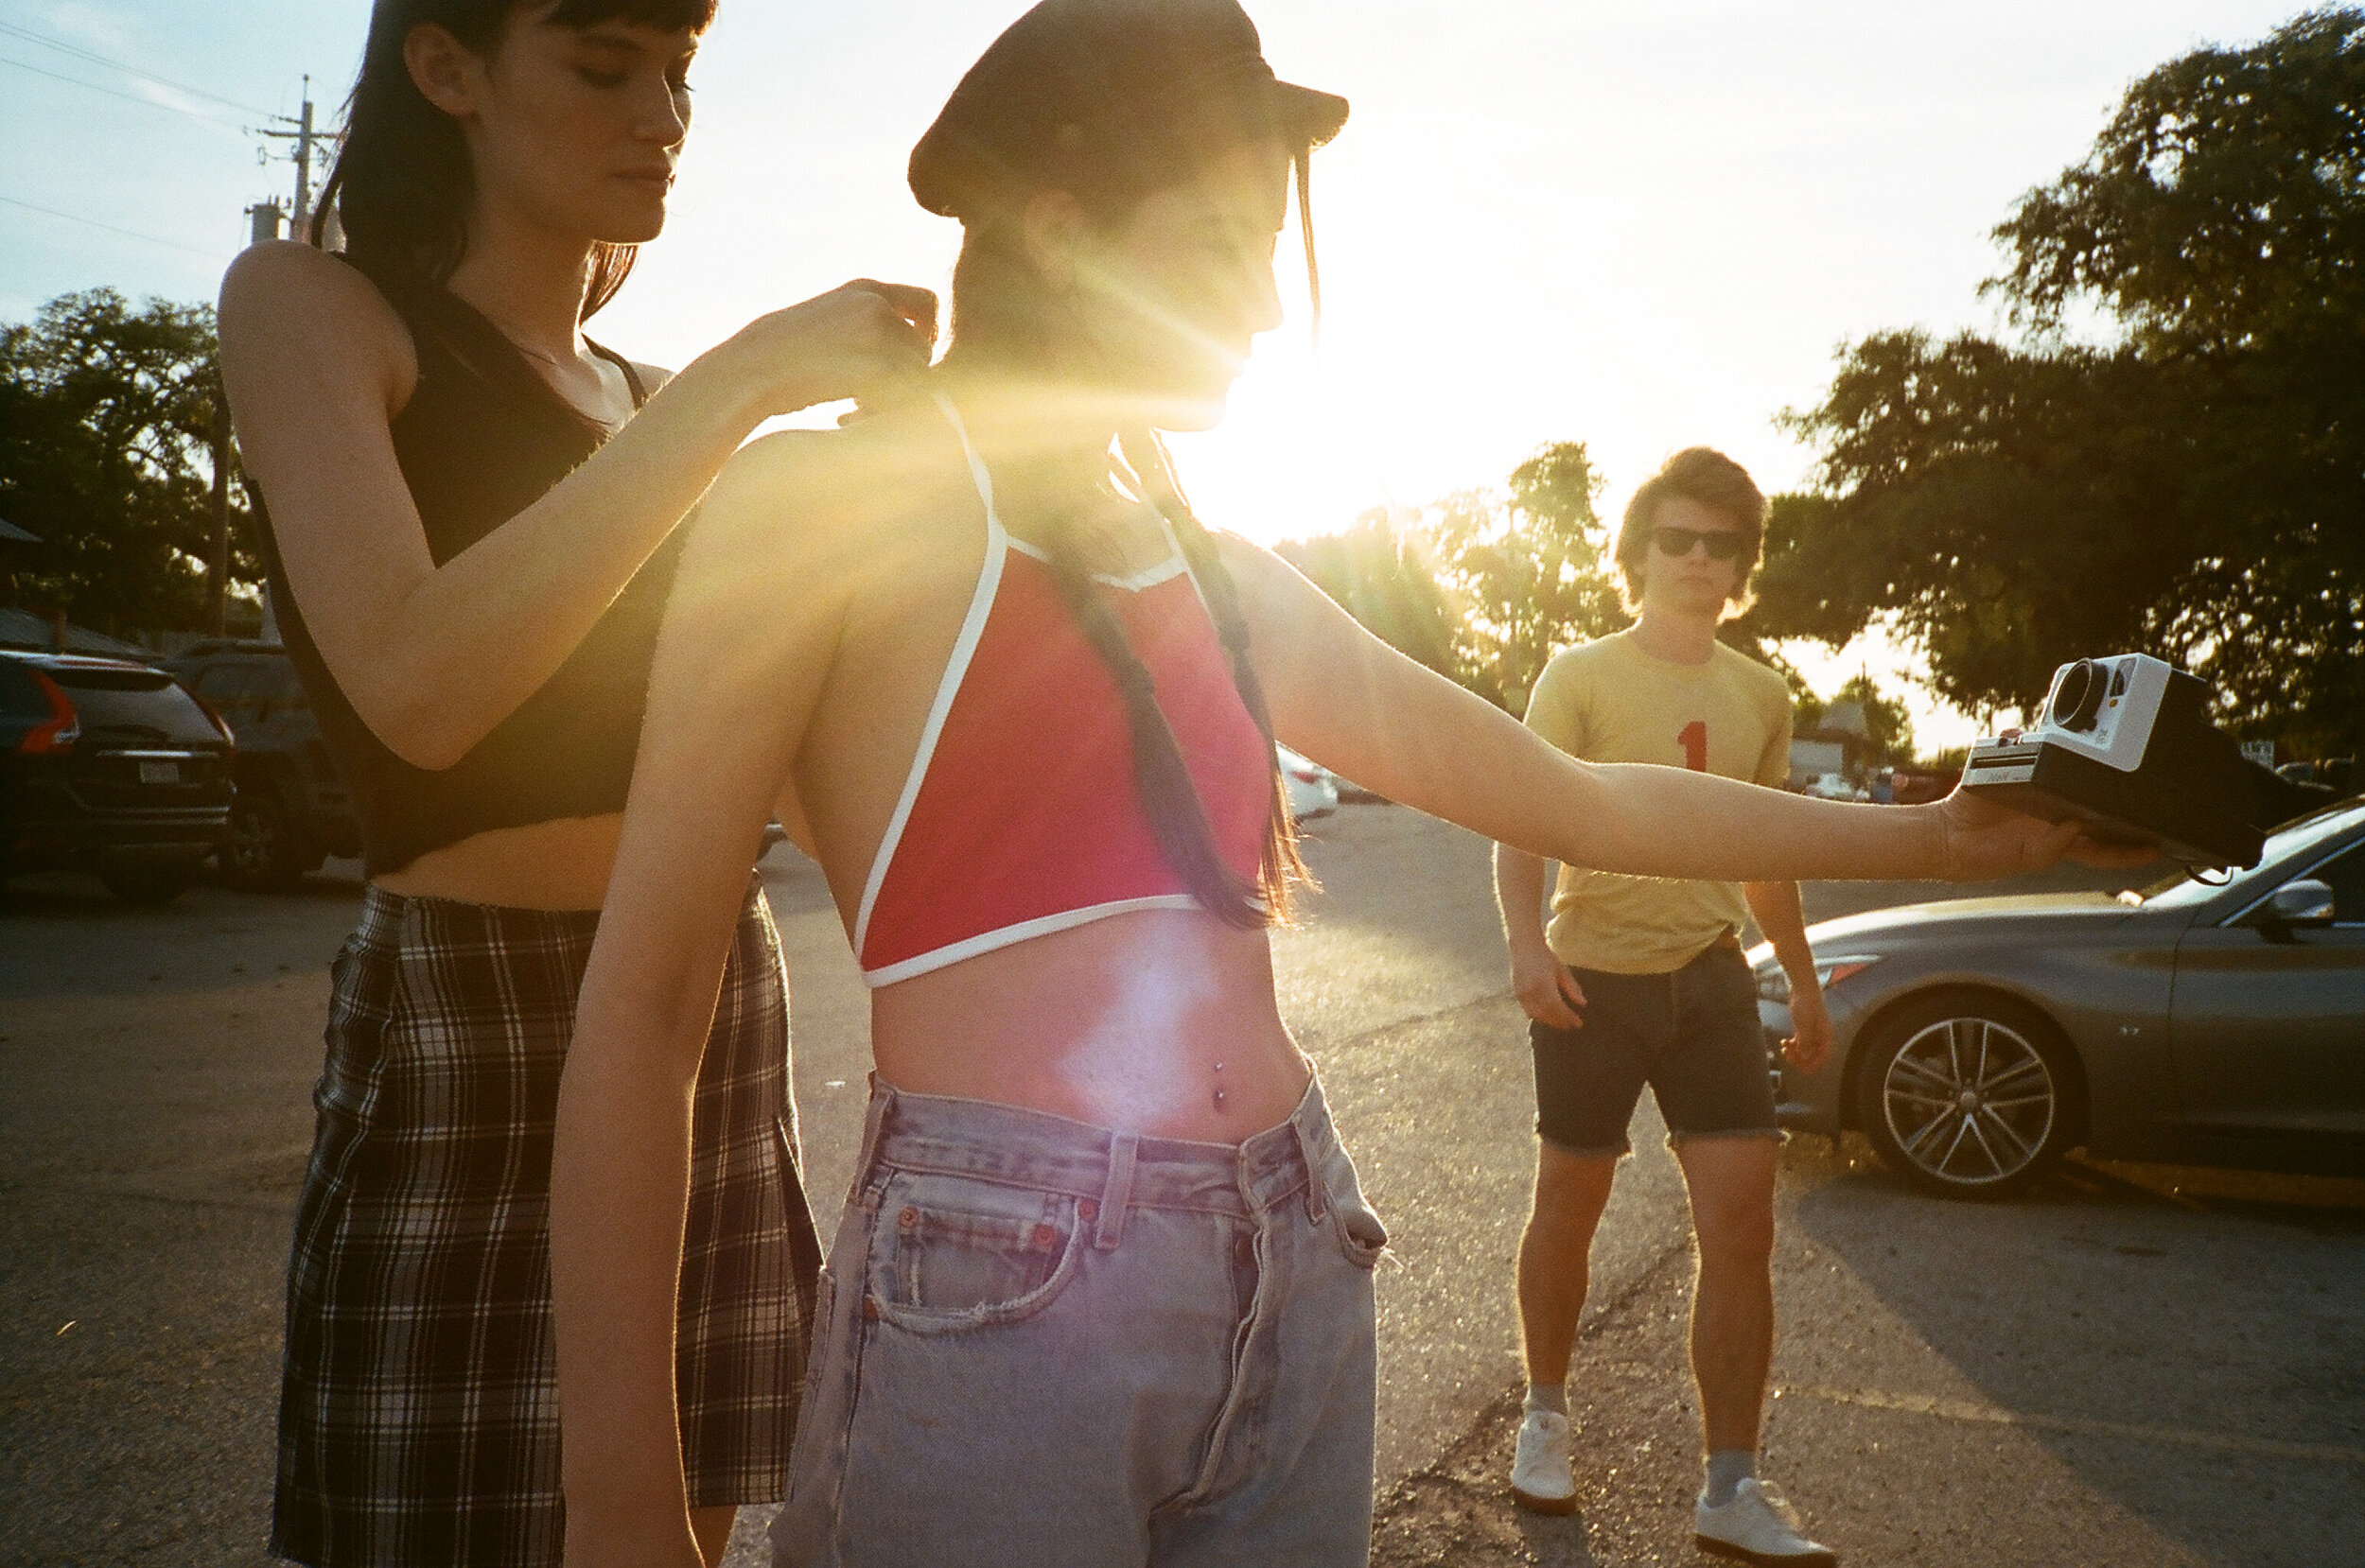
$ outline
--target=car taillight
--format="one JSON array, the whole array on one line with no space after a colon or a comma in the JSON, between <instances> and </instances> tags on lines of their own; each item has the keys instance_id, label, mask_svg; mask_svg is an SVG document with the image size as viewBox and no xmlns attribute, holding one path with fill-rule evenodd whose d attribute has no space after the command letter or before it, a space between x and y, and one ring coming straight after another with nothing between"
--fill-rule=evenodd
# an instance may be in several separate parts
<instances>
[{"instance_id":1,"label":"car taillight","mask_svg":"<svg viewBox=\"0 0 2365 1568\"><path fill-rule=\"evenodd\" d=\"M203 697L191 690L188 694L218 730L225 741L236 744L235 734L222 715Z\"/></svg>"},{"instance_id":2,"label":"car taillight","mask_svg":"<svg viewBox=\"0 0 2365 1568\"><path fill-rule=\"evenodd\" d=\"M80 734L79 715L71 701L57 684L37 670L31 675L50 705L51 718L33 727L21 740L17 748L20 755L61 755L69 752Z\"/></svg>"}]
</instances>

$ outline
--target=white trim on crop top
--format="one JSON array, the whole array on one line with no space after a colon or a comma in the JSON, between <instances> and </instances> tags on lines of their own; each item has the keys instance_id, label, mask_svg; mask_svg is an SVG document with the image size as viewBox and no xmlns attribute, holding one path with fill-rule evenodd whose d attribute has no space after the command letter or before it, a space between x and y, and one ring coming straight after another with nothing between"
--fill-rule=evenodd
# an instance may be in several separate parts
<instances>
[{"instance_id":1,"label":"white trim on crop top","mask_svg":"<svg viewBox=\"0 0 2365 1568\"><path fill-rule=\"evenodd\" d=\"M991 476L951 399L938 391L931 395L958 440L984 511L988 540L976 587L933 701L901 795L873 860L859 907L852 945L857 963L861 962L877 899L920 793L943 728L991 614L1008 551L1013 549L1042 562L1050 558L1038 547L1011 538L997 514ZM1121 914L1148 909L1200 909L1196 897L1183 893L1119 900L1066 911L983 932L862 974L867 987L878 988L1005 947ZM1189 572L1196 591L1200 585L1171 528L1161 514L1160 526L1173 553L1166 561L1124 578L1094 574L1096 581L1124 591L1139 592Z\"/></svg>"}]
</instances>

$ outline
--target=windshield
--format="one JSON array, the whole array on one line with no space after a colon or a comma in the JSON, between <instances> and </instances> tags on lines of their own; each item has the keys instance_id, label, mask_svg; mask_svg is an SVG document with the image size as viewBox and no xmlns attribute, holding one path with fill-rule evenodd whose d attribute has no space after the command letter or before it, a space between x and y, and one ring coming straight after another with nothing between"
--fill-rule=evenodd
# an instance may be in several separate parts
<instances>
[{"instance_id":1,"label":"windshield","mask_svg":"<svg viewBox=\"0 0 2365 1568\"><path fill-rule=\"evenodd\" d=\"M219 742L221 737L195 702L169 675L155 671L101 667L56 666L43 671L63 691L74 706L85 735L121 734L171 742Z\"/></svg>"},{"instance_id":2,"label":"windshield","mask_svg":"<svg viewBox=\"0 0 2365 1568\"><path fill-rule=\"evenodd\" d=\"M2365 800L2351 799L2298 818L2268 836L2258 867L2234 873L2230 881L2214 877L2202 880L2182 870L2139 891L2137 896L2146 906L2176 907L2205 901L2230 886L2241 887L2255 884L2261 892L2278 882L2288 871L2286 862L2303 859L2365 819Z\"/></svg>"}]
</instances>

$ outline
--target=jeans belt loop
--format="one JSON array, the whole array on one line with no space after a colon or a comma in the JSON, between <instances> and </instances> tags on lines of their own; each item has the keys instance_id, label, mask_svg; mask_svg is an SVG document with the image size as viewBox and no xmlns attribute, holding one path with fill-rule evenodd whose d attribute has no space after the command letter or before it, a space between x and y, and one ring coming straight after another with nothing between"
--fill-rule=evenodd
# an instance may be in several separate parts
<instances>
[{"instance_id":1,"label":"jeans belt loop","mask_svg":"<svg viewBox=\"0 0 2365 1568\"><path fill-rule=\"evenodd\" d=\"M1112 1138L1107 1176L1099 1203L1094 1243L1101 1250L1113 1250L1121 1242L1125 1229L1140 1141L1138 1134L1118 1131Z\"/></svg>"},{"instance_id":2,"label":"jeans belt loop","mask_svg":"<svg viewBox=\"0 0 2365 1568\"><path fill-rule=\"evenodd\" d=\"M874 1071L868 1077L869 1095L861 1142L849 1196L849 1202L859 1204L877 1159L885 1119L892 1109L896 1091L881 1084Z\"/></svg>"},{"instance_id":3,"label":"jeans belt loop","mask_svg":"<svg viewBox=\"0 0 2365 1568\"><path fill-rule=\"evenodd\" d=\"M1307 1177L1305 1204L1310 1221L1318 1226L1327 1217L1328 1204L1324 1162L1305 1129L1294 1118L1289 1124Z\"/></svg>"}]
</instances>

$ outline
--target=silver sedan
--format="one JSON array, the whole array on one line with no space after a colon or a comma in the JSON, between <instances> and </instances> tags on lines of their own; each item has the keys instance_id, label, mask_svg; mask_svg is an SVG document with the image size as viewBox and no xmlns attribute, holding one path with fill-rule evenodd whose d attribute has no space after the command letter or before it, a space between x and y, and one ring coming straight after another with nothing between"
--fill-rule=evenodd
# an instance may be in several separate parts
<instances>
[{"instance_id":1,"label":"silver sedan","mask_svg":"<svg viewBox=\"0 0 2365 1568\"><path fill-rule=\"evenodd\" d=\"M1810 932L1834 1026L1835 1049L1822 1070L1808 1075L1769 1055L1784 1125L1826 1134L1861 1130L1885 1164L1926 1189L1962 1196L2004 1192L2026 1180L2074 1146L2111 1158L2344 1175L2365 1174L2365 799L2354 799L2290 823L2270 837L2258 867L2225 880L2179 875L2143 891L1967 899L1891 909L1818 924ZM1790 1033L1788 984L1767 947L1752 950L1769 1047Z\"/></svg>"}]
</instances>

